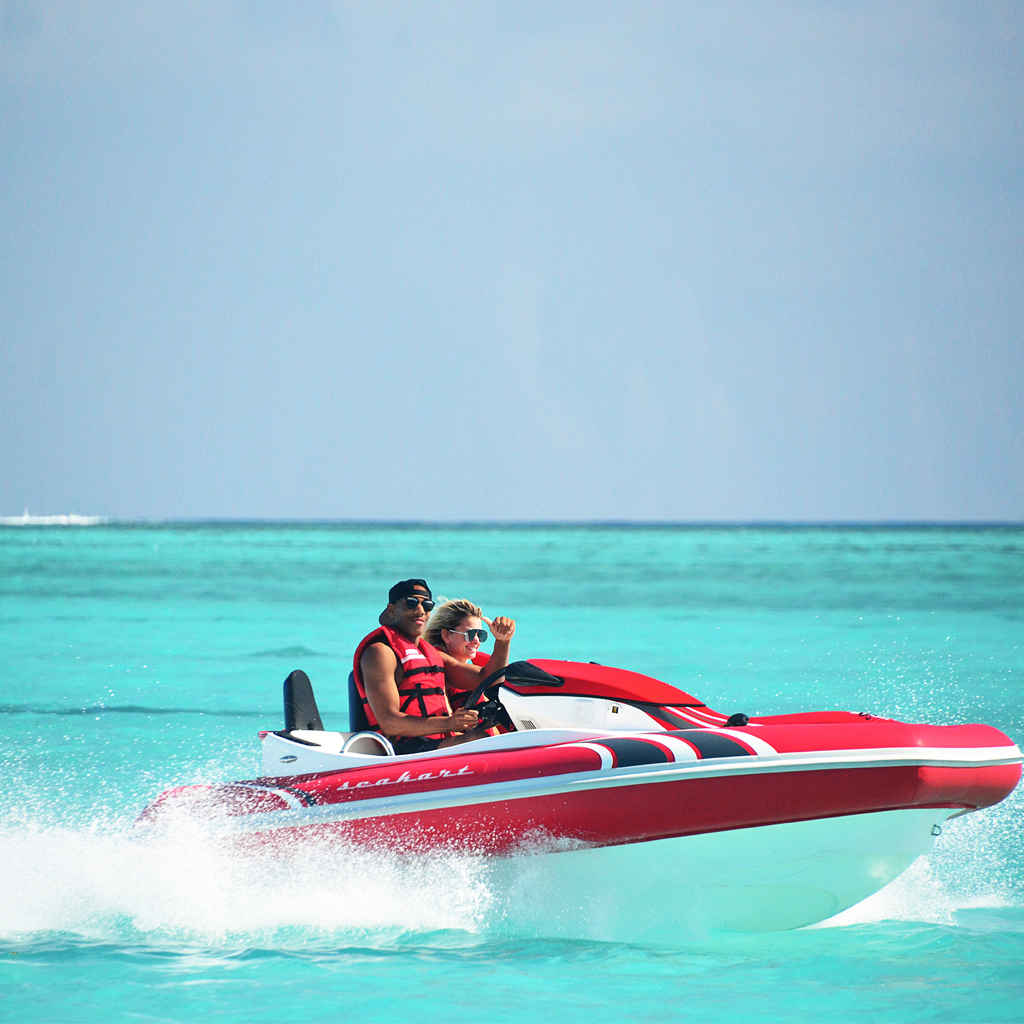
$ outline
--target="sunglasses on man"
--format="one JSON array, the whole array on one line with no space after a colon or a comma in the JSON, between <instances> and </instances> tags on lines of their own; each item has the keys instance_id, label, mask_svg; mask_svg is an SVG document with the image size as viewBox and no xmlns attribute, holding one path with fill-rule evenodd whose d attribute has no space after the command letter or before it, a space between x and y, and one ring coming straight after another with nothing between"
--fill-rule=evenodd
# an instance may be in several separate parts
<instances>
[{"instance_id":1,"label":"sunglasses on man","mask_svg":"<svg viewBox=\"0 0 1024 1024\"><path fill-rule=\"evenodd\" d=\"M404 598L404 605L407 609L411 610L421 606L428 614L435 606L435 602L430 599L420 598L413 596L408 596Z\"/></svg>"}]
</instances>

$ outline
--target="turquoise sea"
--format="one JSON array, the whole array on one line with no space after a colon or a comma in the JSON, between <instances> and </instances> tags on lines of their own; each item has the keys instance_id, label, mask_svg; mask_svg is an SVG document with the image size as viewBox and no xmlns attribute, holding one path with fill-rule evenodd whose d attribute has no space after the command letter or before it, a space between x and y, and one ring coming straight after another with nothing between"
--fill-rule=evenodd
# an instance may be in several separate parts
<instances>
[{"instance_id":1,"label":"turquoise sea","mask_svg":"<svg viewBox=\"0 0 1024 1024\"><path fill-rule=\"evenodd\" d=\"M947 825L932 851L879 895L821 927L759 934L708 933L685 920L661 922L650 942L629 942L598 927L605 898L630 886L630 877L603 878L583 902L559 907L526 868L513 884L483 858L446 855L414 861L333 848L282 861L231 858L196 834L143 842L132 831L134 817L158 792L174 784L258 775L257 729L281 727L281 681L293 667L310 673L327 727L347 722L345 683L354 644L373 625L394 580L423 575L440 596L467 596L518 621L513 655L591 660L634 669L676 683L720 710L764 714L835 708L936 723L987 721L1024 744L1024 526L537 526L202 523L0 528L0 617L5 683L0 700L0 1019L15 1021L529 1021L552 1018L587 1021L1024 1021L1024 793ZM558 938L535 923L557 914ZM658 908L638 903L636 913L657 918Z\"/></svg>"}]
</instances>

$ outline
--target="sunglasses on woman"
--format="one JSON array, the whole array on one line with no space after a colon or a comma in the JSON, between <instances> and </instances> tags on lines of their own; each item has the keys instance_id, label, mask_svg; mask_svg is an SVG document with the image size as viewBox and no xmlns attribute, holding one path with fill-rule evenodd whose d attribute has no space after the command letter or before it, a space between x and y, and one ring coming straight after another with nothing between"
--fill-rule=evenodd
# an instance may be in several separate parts
<instances>
[{"instance_id":1,"label":"sunglasses on woman","mask_svg":"<svg viewBox=\"0 0 1024 1024\"><path fill-rule=\"evenodd\" d=\"M428 599L424 599L412 596L408 596L404 598L404 604L406 608L411 610L421 605L426 613L432 611L435 606L435 601Z\"/></svg>"},{"instance_id":2,"label":"sunglasses on woman","mask_svg":"<svg viewBox=\"0 0 1024 1024\"><path fill-rule=\"evenodd\" d=\"M470 643L475 639L481 643L485 642L488 638L488 634L487 630L480 628L474 628L463 631L453 630L449 629L448 632L465 637L465 642Z\"/></svg>"}]
</instances>

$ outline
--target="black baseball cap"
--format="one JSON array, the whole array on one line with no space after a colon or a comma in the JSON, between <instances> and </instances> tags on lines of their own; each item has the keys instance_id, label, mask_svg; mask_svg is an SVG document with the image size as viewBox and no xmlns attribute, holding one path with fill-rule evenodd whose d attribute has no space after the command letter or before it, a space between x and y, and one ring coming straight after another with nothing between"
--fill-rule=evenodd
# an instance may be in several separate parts
<instances>
[{"instance_id":1,"label":"black baseball cap","mask_svg":"<svg viewBox=\"0 0 1024 1024\"><path fill-rule=\"evenodd\" d=\"M432 599L432 594L429 587L424 579L409 579L400 581L390 588L388 595L388 603L391 604L407 596L411 596L417 591L425 591L427 597Z\"/></svg>"}]
</instances>

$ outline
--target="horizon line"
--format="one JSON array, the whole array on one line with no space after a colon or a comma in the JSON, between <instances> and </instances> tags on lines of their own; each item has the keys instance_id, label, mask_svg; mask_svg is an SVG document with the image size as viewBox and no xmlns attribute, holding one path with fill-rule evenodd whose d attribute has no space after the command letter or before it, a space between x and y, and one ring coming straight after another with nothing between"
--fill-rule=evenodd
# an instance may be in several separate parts
<instances>
[{"instance_id":1,"label":"horizon line","mask_svg":"<svg viewBox=\"0 0 1024 1024\"><path fill-rule=\"evenodd\" d=\"M978 528L988 527L1011 528L1024 526L1024 519L866 518L859 519L832 518L766 518L676 519L612 517L604 518L581 518L495 519L477 518L451 519L344 517L297 517L221 516L121 517L72 513L55 515L0 516L0 526L287 526L468 527L614 527L739 528Z\"/></svg>"}]
</instances>

